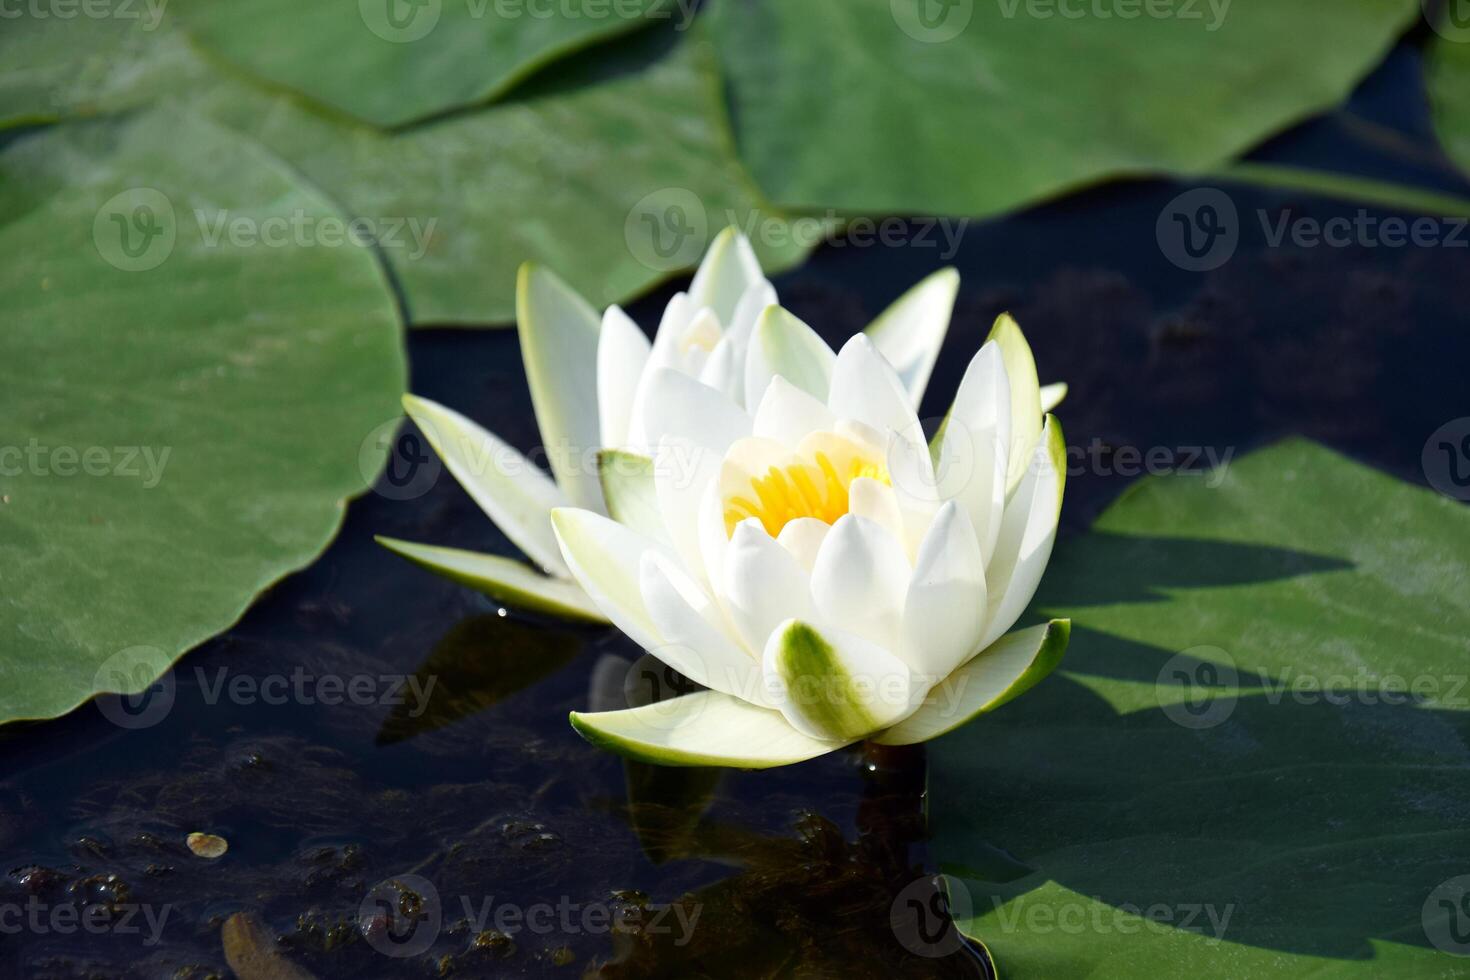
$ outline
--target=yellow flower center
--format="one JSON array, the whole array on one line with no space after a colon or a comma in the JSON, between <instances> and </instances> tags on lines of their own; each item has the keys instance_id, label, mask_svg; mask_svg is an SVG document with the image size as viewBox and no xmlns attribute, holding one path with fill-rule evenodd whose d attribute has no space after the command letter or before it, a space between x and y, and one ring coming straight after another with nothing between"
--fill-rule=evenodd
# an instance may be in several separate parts
<instances>
[{"instance_id":1,"label":"yellow flower center","mask_svg":"<svg viewBox=\"0 0 1470 980\"><path fill-rule=\"evenodd\" d=\"M732 535L739 524L751 518L758 519L773 539L792 521L802 518L814 518L830 525L850 511L849 487L858 478L869 478L891 486L890 476L885 464L845 439L829 439L824 447L801 453L781 465L772 465L757 473L742 472L733 491L724 493L724 517L728 536Z\"/></svg>"}]
</instances>

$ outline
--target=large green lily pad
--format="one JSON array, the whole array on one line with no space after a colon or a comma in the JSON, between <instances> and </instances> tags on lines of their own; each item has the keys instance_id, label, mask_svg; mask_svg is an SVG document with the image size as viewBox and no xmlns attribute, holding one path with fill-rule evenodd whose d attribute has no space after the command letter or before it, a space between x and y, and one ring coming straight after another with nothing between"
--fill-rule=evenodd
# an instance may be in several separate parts
<instances>
[{"instance_id":1,"label":"large green lily pad","mask_svg":"<svg viewBox=\"0 0 1470 980\"><path fill-rule=\"evenodd\" d=\"M296 90L331 107L379 126L395 126L500 95L537 69L574 50L660 20L681 16L669 0L334 0L177 0L177 13L200 42L264 80Z\"/></svg>"},{"instance_id":2,"label":"large green lily pad","mask_svg":"<svg viewBox=\"0 0 1470 980\"><path fill-rule=\"evenodd\" d=\"M709 12L731 89L740 151L765 191L781 205L846 211L986 215L1005 211L1110 177L1196 171L1219 166L1279 130L1339 102L1378 61L1420 9L1416 0L1340 0L1327 16L1317 0L1094 2L1073 0L718 0Z\"/></svg>"},{"instance_id":3,"label":"large green lily pad","mask_svg":"<svg viewBox=\"0 0 1470 980\"><path fill-rule=\"evenodd\" d=\"M1445 37L1436 38L1427 58L1427 84L1433 111L1436 130L1447 152L1465 171L1470 172L1470 25L1460 29L1459 41Z\"/></svg>"},{"instance_id":4,"label":"large green lily pad","mask_svg":"<svg viewBox=\"0 0 1470 980\"><path fill-rule=\"evenodd\" d=\"M322 231L345 220L336 208L261 149L212 123L184 114L146 112L117 119L70 123L10 139L0 157L0 394L0 721L56 716L101 691L141 691L178 655L234 622L257 594L319 554L338 528L347 498L363 490L383 458L378 426L395 421L406 374L399 321L387 282L369 248L318 240L272 244L220 228L222 222L272 235L267 219L299 219Z\"/></svg>"},{"instance_id":5,"label":"large green lily pad","mask_svg":"<svg viewBox=\"0 0 1470 980\"><path fill-rule=\"evenodd\" d=\"M1432 945L1448 943L1460 893L1435 889L1470 869L1470 512L1444 496L1404 484L1307 442L1289 442L1239 460L1219 489L1188 475L1147 481L1114 505L1087 536L1061 547L1035 606L1042 615L1073 617L1073 638L1063 672L1008 707L932 744L931 788L934 856L957 880L955 903L966 931L987 943L1008 978L1112 977L1445 976L1463 974L1465 964ZM991 875L998 852L1022 871Z\"/></svg>"}]
</instances>

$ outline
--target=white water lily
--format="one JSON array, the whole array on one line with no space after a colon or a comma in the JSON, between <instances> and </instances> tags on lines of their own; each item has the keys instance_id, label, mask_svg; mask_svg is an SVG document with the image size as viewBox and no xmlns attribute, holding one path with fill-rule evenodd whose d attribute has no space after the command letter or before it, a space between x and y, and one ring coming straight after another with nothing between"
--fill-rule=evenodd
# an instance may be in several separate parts
<instances>
[{"instance_id":1,"label":"white water lily","mask_svg":"<svg viewBox=\"0 0 1470 980\"><path fill-rule=\"evenodd\" d=\"M664 432L667 401L651 408L648 396L651 379L669 372L719 396L734 416L755 410L776 362L795 379L822 368L818 358L804 362L801 351L784 349L790 338L782 331L761 327L761 314L777 300L747 240L732 228L716 236L686 292L677 293L667 305L652 343L616 305L601 315L550 271L527 264L518 275L517 318L524 363L551 476L504 442L459 413L426 399L406 395L404 406L458 482L533 565L505 557L385 538L379 542L417 563L511 605L569 618L605 622L605 617L574 580L559 551L550 521L553 508L570 505L600 514L608 514L597 458L599 449L652 453ZM950 268L930 275L897 300L866 331L876 346L899 370L908 405L919 405L946 334L958 286L958 274ZM1051 386L1047 398L1060 401L1064 386Z\"/></svg>"},{"instance_id":2,"label":"white water lily","mask_svg":"<svg viewBox=\"0 0 1470 980\"><path fill-rule=\"evenodd\" d=\"M1051 553L1062 500L1065 450L1056 417L1045 415L1031 351L1014 320L1003 316L967 369L951 412L933 446L926 443L906 381L868 336L856 336L836 355L804 324L779 307L768 307L755 327L745 373L747 413L714 389L672 369L656 370L643 384L644 433L660 432L652 457L604 455L603 481L613 519L586 509L558 508L552 519L565 562L597 608L645 649L707 690L632 709L572 714L572 724L591 742L655 763L759 768L798 762L865 738L896 745L927 740L1019 695L1051 671L1065 648L1070 624L1057 621L1006 635L1029 604Z\"/></svg>"}]
</instances>

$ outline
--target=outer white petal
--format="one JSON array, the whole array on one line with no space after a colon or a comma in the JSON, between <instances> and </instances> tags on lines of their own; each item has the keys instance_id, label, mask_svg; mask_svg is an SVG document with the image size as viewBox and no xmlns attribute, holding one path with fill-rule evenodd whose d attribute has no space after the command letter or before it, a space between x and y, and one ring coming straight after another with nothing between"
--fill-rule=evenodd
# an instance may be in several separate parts
<instances>
[{"instance_id":1,"label":"outer white petal","mask_svg":"<svg viewBox=\"0 0 1470 980\"><path fill-rule=\"evenodd\" d=\"M597 392L600 423L601 446L605 448L619 448L626 445L638 386L651 353L651 344L641 329L615 304L604 311L597 355Z\"/></svg>"},{"instance_id":2,"label":"outer white petal","mask_svg":"<svg viewBox=\"0 0 1470 980\"><path fill-rule=\"evenodd\" d=\"M509 539L548 573L565 578L571 574L560 556L550 524L551 510L568 502L558 486L537 466L502 441L462 415L427 399L405 394L403 404L406 412L417 424L451 474Z\"/></svg>"},{"instance_id":3,"label":"outer white petal","mask_svg":"<svg viewBox=\"0 0 1470 980\"><path fill-rule=\"evenodd\" d=\"M1066 449L1061 428L1055 416L1047 416L1039 444L1023 474L1023 480L1007 506L995 552L990 558L986 570L989 593L986 631L979 646L985 648L1010 629L1030 602L1042 577L1055 540L1064 490Z\"/></svg>"},{"instance_id":4,"label":"outer white petal","mask_svg":"<svg viewBox=\"0 0 1470 980\"><path fill-rule=\"evenodd\" d=\"M677 371L663 368L654 370L648 381L641 408L644 438L659 446L665 437L684 439L715 453L722 453L735 441L750 434L752 419L731 401L715 390Z\"/></svg>"},{"instance_id":5,"label":"outer white petal","mask_svg":"<svg viewBox=\"0 0 1470 980\"><path fill-rule=\"evenodd\" d=\"M751 769L771 768L800 762L843 747L844 741L814 739L796 730L778 713L712 690L634 709L595 713L570 713L571 724L587 741L632 759L667 766L720 766Z\"/></svg>"},{"instance_id":6,"label":"outer white petal","mask_svg":"<svg viewBox=\"0 0 1470 980\"><path fill-rule=\"evenodd\" d=\"M659 445L654 465L654 484L659 510L673 546L688 568L702 578L706 578L699 533L699 514L706 489L715 483L719 475L721 459L719 454L685 439L665 437Z\"/></svg>"},{"instance_id":7,"label":"outer white petal","mask_svg":"<svg viewBox=\"0 0 1470 980\"><path fill-rule=\"evenodd\" d=\"M730 321L725 324L726 335L738 345L742 353L747 349L756 324L761 314L767 307L777 305L778 299L775 289L768 281L763 279L750 285L740 299Z\"/></svg>"},{"instance_id":8,"label":"outer white petal","mask_svg":"<svg viewBox=\"0 0 1470 980\"><path fill-rule=\"evenodd\" d=\"M739 346L728 336L724 336L718 343L699 373L699 380L706 385L714 388L738 406L744 398L744 358Z\"/></svg>"},{"instance_id":9,"label":"outer white petal","mask_svg":"<svg viewBox=\"0 0 1470 980\"><path fill-rule=\"evenodd\" d=\"M780 625L773 633L762 657L765 679L784 717L796 728L813 737L843 740L863 737L897 723L918 707L923 691L915 688L910 668L893 653L861 637L837 629L818 629L808 623L792 620Z\"/></svg>"},{"instance_id":10,"label":"outer white petal","mask_svg":"<svg viewBox=\"0 0 1470 980\"><path fill-rule=\"evenodd\" d=\"M951 267L932 274L914 286L875 319L866 332L886 359L894 366L908 391L911 403L917 408L920 404L949 327L960 280L958 272Z\"/></svg>"},{"instance_id":11,"label":"outer white petal","mask_svg":"<svg viewBox=\"0 0 1470 980\"><path fill-rule=\"evenodd\" d=\"M1069 388L1063 381L1042 386L1040 390L1040 397L1043 413L1051 413L1066 398Z\"/></svg>"},{"instance_id":12,"label":"outer white petal","mask_svg":"<svg viewBox=\"0 0 1470 980\"><path fill-rule=\"evenodd\" d=\"M831 529L829 524L815 518L798 518L787 523L778 536L777 543L793 556L801 567L809 573L813 570L822 545Z\"/></svg>"},{"instance_id":13,"label":"outer white petal","mask_svg":"<svg viewBox=\"0 0 1470 980\"><path fill-rule=\"evenodd\" d=\"M971 361L963 377L940 444L938 471L941 497L960 501L967 511L987 557L993 552L1007 495L1008 441L1011 430L1011 393L1000 345L987 341Z\"/></svg>"},{"instance_id":14,"label":"outer white petal","mask_svg":"<svg viewBox=\"0 0 1470 980\"><path fill-rule=\"evenodd\" d=\"M690 679L708 688L758 703L765 702L758 662L750 653L738 646L723 627L723 614L698 584L672 563L652 552L645 552L640 573L641 592L651 617L664 641L663 645L649 652Z\"/></svg>"},{"instance_id":15,"label":"outer white petal","mask_svg":"<svg viewBox=\"0 0 1470 980\"><path fill-rule=\"evenodd\" d=\"M852 515L868 519L879 525L897 541L906 542L905 523L898 496L891 487L870 478L863 477L852 481L849 487L849 511Z\"/></svg>"},{"instance_id":16,"label":"outer white petal","mask_svg":"<svg viewBox=\"0 0 1470 980\"><path fill-rule=\"evenodd\" d=\"M838 520L825 540L812 573L812 595L819 617L884 648L897 649L903 608L912 572L905 549L889 532L875 522L849 514Z\"/></svg>"},{"instance_id":17,"label":"outer white petal","mask_svg":"<svg viewBox=\"0 0 1470 980\"><path fill-rule=\"evenodd\" d=\"M655 542L666 545L670 542L657 496L654 475L655 461L647 457L619 450L605 450L598 454L598 467L609 516Z\"/></svg>"},{"instance_id":18,"label":"outer white petal","mask_svg":"<svg viewBox=\"0 0 1470 980\"><path fill-rule=\"evenodd\" d=\"M1035 362L1030 348L1017 322L1006 313L996 319L988 340L998 343L1003 359L1011 396L1011 434L1007 446L1009 461L1007 488L1009 493L1017 487L1031 459L1032 451L1041 432L1043 417L1039 384Z\"/></svg>"},{"instance_id":19,"label":"outer white petal","mask_svg":"<svg viewBox=\"0 0 1470 980\"><path fill-rule=\"evenodd\" d=\"M1067 620L1054 620L1049 623L1008 634L1000 639L929 691L924 703L909 717L873 740L881 744L900 745L926 741L959 727L978 715L995 709L1024 693L1048 675L1060 661L1068 642L1071 622Z\"/></svg>"},{"instance_id":20,"label":"outer white petal","mask_svg":"<svg viewBox=\"0 0 1470 980\"><path fill-rule=\"evenodd\" d=\"M860 334L850 338L839 353L832 375L827 407L840 418L854 419L881 431L898 433L922 445L924 441L917 414L908 392L892 365L887 362L867 336Z\"/></svg>"},{"instance_id":21,"label":"outer white petal","mask_svg":"<svg viewBox=\"0 0 1470 980\"><path fill-rule=\"evenodd\" d=\"M674 295L666 305L655 333L649 369L660 367L674 367L678 361L678 351L685 329L700 309L693 305L685 292L679 292Z\"/></svg>"},{"instance_id":22,"label":"outer white petal","mask_svg":"<svg viewBox=\"0 0 1470 980\"><path fill-rule=\"evenodd\" d=\"M738 525L725 553L725 569L722 598L752 657L760 658L771 634L780 623L793 618L811 618L810 576L790 553L769 536L754 520Z\"/></svg>"},{"instance_id":23,"label":"outer white petal","mask_svg":"<svg viewBox=\"0 0 1470 980\"><path fill-rule=\"evenodd\" d=\"M482 592L499 602L517 608L564 618L607 624L607 619L574 581L542 575L524 563L500 556L421 544L379 536L375 539L385 547L403 556L418 565Z\"/></svg>"},{"instance_id":24,"label":"outer white petal","mask_svg":"<svg viewBox=\"0 0 1470 980\"><path fill-rule=\"evenodd\" d=\"M987 595L982 552L966 510L953 501L941 507L921 548L904 607L902 656L930 685L947 676L977 649L986 623Z\"/></svg>"},{"instance_id":25,"label":"outer white petal","mask_svg":"<svg viewBox=\"0 0 1470 980\"><path fill-rule=\"evenodd\" d=\"M695 274L689 289L690 302L695 309L707 307L713 310L723 325L731 323L738 303L749 287L764 280L763 272L748 240L733 227L726 227L716 236Z\"/></svg>"},{"instance_id":26,"label":"outer white petal","mask_svg":"<svg viewBox=\"0 0 1470 980\"><path fill-rule=\"evenodd\" d=\"M559 486L573 505L596 511L602 508L599 482L595 468L583 465L584 456L602 445L598 415L597 374L599 318L591 306L554 274L529 262L519 270L517 289L517 321L525 370L542 439Z\"/></svg>"},{"instance_id":27,"label":"outer white petal","mask_svg":"<svg viewBox=\"0 0 1470 980\"><path fill-rule=\"evenodd\" d=\"M782 308L773 306L765 309L759 319L752 337L746 363L746 406L758 406L773 377L778 375L819 400L826 402L836 356L821 338L810 327Z\"/></svg>"},{"instance_id":28,"label":"outer white petal","mask_svg":"<svg viewBox=\"0 0 1470 980\"><path fill-rule=\"evenodd\" d=\"M755 437L775 440L793 449L811 432L834 430L837 419L821 401L779 376L772 379L755 413L754 432Z\"/></svg>"},{"instance_id":29,"label":"outer white petal","mask_svg":"<svg viewBox=\"0 0 1470 980\"><path fill-rule=\"evenodd\" d=\"M552 524L571 572L593 602L609 620L644 649L653 652L663 645L663 639L644 601L640 587L643 556L657 546L630 529L598 514L574 508L560 508L552 513Z\"/></svg>"}]
</instances>

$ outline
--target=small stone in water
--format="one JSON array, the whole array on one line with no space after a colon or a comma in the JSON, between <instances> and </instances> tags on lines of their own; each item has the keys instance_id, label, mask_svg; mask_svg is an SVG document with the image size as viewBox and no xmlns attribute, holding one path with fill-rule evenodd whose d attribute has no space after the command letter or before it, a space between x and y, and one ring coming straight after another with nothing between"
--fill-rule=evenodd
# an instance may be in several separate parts
<instances>
[{"instance_id":1,"label":"small stone in water","mask_svg":"<svg viewBox=\"0 0 1470 980\"><path fill-rule=\"evenodd\" d=\"M225 854L228 848L228 842L223 838L216 835L197 832L189 833L186 840L188 848L197 856L211 860L220 858Z\"/></svg>"}]
</instances>

